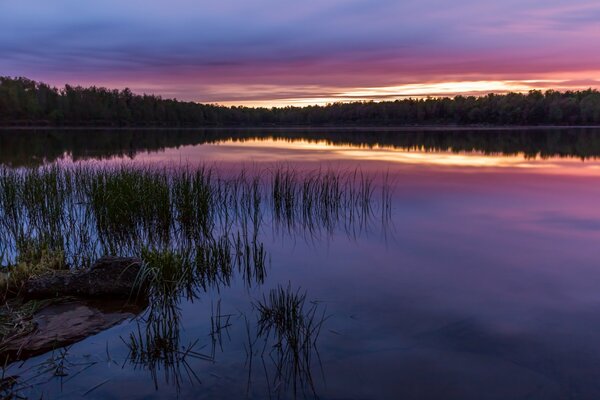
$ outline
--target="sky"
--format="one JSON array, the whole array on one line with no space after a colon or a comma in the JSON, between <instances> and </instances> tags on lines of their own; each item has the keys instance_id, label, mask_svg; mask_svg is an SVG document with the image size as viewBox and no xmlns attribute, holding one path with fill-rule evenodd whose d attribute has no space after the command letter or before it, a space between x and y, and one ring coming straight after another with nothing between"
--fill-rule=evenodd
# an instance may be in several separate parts
<instances>
[{"instance_id":1,"label":"sky","mask_svg":"<svg viewBox=\"0 0 600 400\"><path fill-rule=\"evenodd\" d=\"M183 100L229 105L270 106L321 104L338 101L385 100L407 97L446 96L554 88L560 90L600 87L600 0L303 0L215 0L211 1L185 0L154 1L150 0L0 0L0 76L22 76L60 86L66 84L120 88L130 87L135 93L150 93Z\"/></svg>"}]
</instances>

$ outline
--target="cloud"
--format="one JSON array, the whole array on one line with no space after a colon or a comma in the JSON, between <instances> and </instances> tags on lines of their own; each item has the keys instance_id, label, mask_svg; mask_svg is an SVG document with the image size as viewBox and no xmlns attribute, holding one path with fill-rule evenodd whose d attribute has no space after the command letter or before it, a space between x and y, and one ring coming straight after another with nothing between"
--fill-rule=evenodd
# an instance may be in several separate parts
<instances>
[{"instance_id":1,"label":"cloud","mask_svg":"<svg viewBox=\"0 0 600 400\"><path fill-rule=\"evenodd\" d=\"M449 2L445 0L309 0L302 2L283 0L224 0L208 4L191 0L157 1L91 1L59 0L51 2L36 0L0 1L0 75L25 75L59 85L67 82L154 89L157 93L193 100L229 101L241 98L228 88L237 85L247 98L248 89L272 84L275 97L299 92L298 86L311 90L314 98L364 87L394 87L407 84L452 81L544 80L561 74L561 80L594 80L600 65L600 29L596 22L600 14L600 5L593 1L529 0L495 2L468 0ZM262 99L265 93L257 92L256 99Z\"/></svg>"}]
</instances>

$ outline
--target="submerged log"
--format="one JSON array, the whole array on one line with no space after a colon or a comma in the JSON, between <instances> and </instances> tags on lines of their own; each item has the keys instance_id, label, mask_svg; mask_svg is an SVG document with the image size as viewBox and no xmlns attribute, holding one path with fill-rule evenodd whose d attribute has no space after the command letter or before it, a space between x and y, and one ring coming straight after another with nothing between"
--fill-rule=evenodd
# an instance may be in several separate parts
<instances>
[{"instance_id":1,"label":"submerged log","mask_svg":"<svg viewBox=\"0 0 600 400\"><path fill-rule=\"evenodd\" d=\"M59 271L46 274L31 279L26 282L20 294L25 299L47 299L57 297L73 296L83 298L131 298L144 297L144 292L134 287L141 267L141 260L137 258L111 257L103 257L98 260L88 269L77 271Z\"/></svg>"}]
</instances>

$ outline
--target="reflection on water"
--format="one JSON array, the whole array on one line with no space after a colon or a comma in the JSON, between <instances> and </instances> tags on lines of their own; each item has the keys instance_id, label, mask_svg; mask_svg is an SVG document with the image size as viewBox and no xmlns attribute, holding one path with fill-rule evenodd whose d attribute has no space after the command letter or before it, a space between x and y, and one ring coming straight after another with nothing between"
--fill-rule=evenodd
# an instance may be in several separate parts
<instances>
[{"instance_id":1,"label":"reflection on water","mask_svg":"<svg viewBox=\"0 0 600 400\"><path fill-rule=\"evenodd\" d=\"M103 160L114 158L134 158L142 155L172 150L174 161L185 161L192 156L207 156L214 152L213 160L224 157L233 161L240 161L236 144L248 149L255 148L265 153L271 149L313 152L313 160L327 161L338 151L351 158L378 159L393 161L428 160L436 164L485 166L499 164L498 157L492 157L493 161L483 156L515 156L526 160L556 158L594 159L600 156L600 129L587 128L555 129L540 129L482 130L380 130L327 130L277 129L233 130L229 129L191 130L0 130L0 163L11 166L37 165L62 159L66 157L75 161L92 159ZM438 153L437 157L416 157L409 154ZM216 146L207 146L200 151L201 145L216 145L228 147L229 155ZM187 152L181 152L182 146Z\"/></svg>"},{"instance_id":2,"label":"reflection on water","mask_svg":"<svg viewBox=\"0 0 600 400\"><path fill-rule=\"evenodd\" d=\"M311 241L327 239L342 229L356 241L374 221L388 227L390 193L384 181L374 201L375 188L370 177L358 171L344 173L340 171L299 172L290 168L249 171L240 170L236 176L221 176L215 169L186 167L162 168L127 166L115 167L56 166L22 170L0 169L0 265L13 274L27 256L51 254L61 258L60 264L73 268L85 267L103 255L141 258L141 265L132 297L147 292L147 310L135 321L136 327L123 341L128 350L124 365L149 373L157 391L162 383L174 387L178 395L184 383L201 383L189 359L215 362L216 341L223 352L220 298L216 316L211 316L212 351L204 354L199 347L200 337L186 345L180 333L184 326L181 308L183 303L193 304L211 291L219 293L237 282L244 284L245 289L261 288L266 278L268 253L261 239L263 222L286 237L302 237ZM292 290L291 286L272 292L263 301L251 302L258 316L255 328L250 327L247 312L237 313L245 319L248 335L253 328L255 339L248 336L247 359L251 365L255 355L273 359L274 376L265 380L281 395L318 394L312 377L313 359L324 316L317 316L318 305L305 306L306 295ZM35 378L12 364L26 379L26 383L12 382L6 390L9 397L26 394ZM254 347L260 338L263 343L262 351L255 354ZM20 286L8 284L9 292L19 293ZM44 384L36 382L35 387L46 393ZM0 358L4 354L0 340Z\"/></svg>"},{"instance_id":3,"label":"reflection on water","mask_svg":"<svg viewBox=\"0 0 600 400\"><path fill-rule=\"evenodd\" d=\"M28 377L45 365L44 383L29 392L46 397L97 398L128 396L135 398L307 398L446 399L592 399L600 397L600 343L595 336L600 327L600 236L599 131L594 129L556 130L415 131L222 131L12 132L0 132L0 158L6 166L38 165L57 160L64 166L115 166L125 160L129 166L210 164L228 179L238 176L240 164L262 173L267 182L258 215L249 208L240 214L253 217L205 243L205 255L225 254L228 247L232 258L216 271L201 269L169 281L178 282L180 289L153 293L154 301L141 319L124 323L58 352L9 367L0 385L28 385ZM373 199L390 198L390 204L364 220L359 195L352 198L357 212L336 214L314 208L311 213L295 201L303 186L289 185L308 176L330 170L384 177L393 187L381 191L381 180L372 181ZM211 225L206 221L176 231L201 237ZM162 266L173 260L167 251L145 255ZM187 292L187 278L199 284L196 293ZM144 238L139 244L153 242L143 230L132 236ZM125 230L122 240L137 243ZM118 249L122 241L104 243ZM192 269L173 268L178 274Z\"/></svg>"}]
</instances>

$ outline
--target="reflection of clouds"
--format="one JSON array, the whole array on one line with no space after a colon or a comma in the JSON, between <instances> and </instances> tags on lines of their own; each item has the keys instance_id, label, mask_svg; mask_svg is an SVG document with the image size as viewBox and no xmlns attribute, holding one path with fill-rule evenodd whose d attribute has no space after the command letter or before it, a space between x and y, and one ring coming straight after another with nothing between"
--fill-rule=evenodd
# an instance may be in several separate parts
<instances>
[{"instance_id":1,"label":"reflection of clouds","mask_svg":"<svg viewBox=\"0 0 600 400\"><path fill-rule=\"evenodd\" d=\"M600 161L582 161L578 159L556 158L533 159L522 154L512 155L489 155L479 152L431 152L418 149L413 150L397 149L390 146L365 146L337 145L324 141L299 140L295 141L267 138L242 141L226 140L212 144L185 146L175 150L169 149L161 153L136 156L138 160L157 162L219 162L281 162L304 161L328 163L334 162L383 162L398 165L426 167L484 171L492 171L496 169L528 170L535 173L569 175L600 175Z\"/></svg>"},{"instance_id":2,"label":"reflection of clouds","mask_svg":"<svg viewBox=\"0 0 600 400\"><path fill-rule=\"evenodd\" d=\"M536 214L535 221L540 224L556 228L573 230L587 232L596 232L600 231L600 218L590 219L590 215L586 215L586 217L579 216L563 212L555 211L547 211Z\"/></svg>"}]
</instances>

